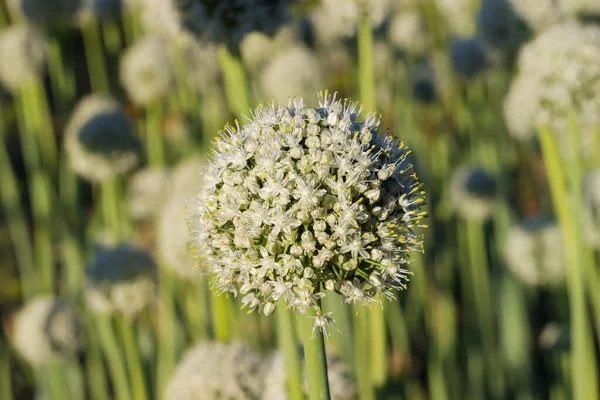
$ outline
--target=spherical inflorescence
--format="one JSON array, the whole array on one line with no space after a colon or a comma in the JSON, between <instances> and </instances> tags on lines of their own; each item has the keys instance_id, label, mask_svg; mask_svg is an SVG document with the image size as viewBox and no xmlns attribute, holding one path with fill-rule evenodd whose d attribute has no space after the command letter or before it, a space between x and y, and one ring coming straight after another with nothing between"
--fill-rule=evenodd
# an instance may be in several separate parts
<instances>
[{"instance_id":1,"label":"spherical inflorescence","mask_svg":"<svg viewBox=\"0 0 600 400\"><path fill-rule=\"evenodd\" d=\"M565 18L565 15L561 9L561 7L556 0L508 0L513 9L527 24L533 31L540 32Z\"/></svg>"},{"instance_id":2,"label":"spherical inflorescence","mask_svg":"<svg viewBox=\"0 0 600 400\"><path fill-rule=\"evenodd\" d=\"M26 26L17 25L0 31L0 58L5 61L0 62L0 82L8 89L13 92L17 91L35 79L41 76L45 65L46 57L46 45L43 35L34 28Z\"/></svg>"},{"instance_id":3,"label":"spherical inflorescence","mask_svg":"<svg viewBox=\"0 0 600 400\"><path fill-rule=\"evenodd\" d=\"M481 168L470 168L464 167L455 171L450 182L450 202L452 206L461 217L470 220L477 220L482 221L487 219L492 212L496 190L496 179L485 170Z\"/></svg>"},{"instance_id":4,"label":"spherical inflorescence","mask_svg":"<svg viewBox=\"0 0 600 400\"><path fill-rule=\"evenodd\" d=\"M112 248L98 248L92 263L87 269L85 295L88 306L94 311L107 314L118 313L130 318L134 317L140 312L154 302L156 294L156 274L157 268L153 258L146 250L127 244L121 244Z\"/></svg>"},{"instance_id":5,"label":"spherical inflorescence","mask_svg":"<svg viewBox=\"0 0 600 400\"><path fill-rule=\"evenodd\" d=\"M501 51L512 53L518 50L529 38L530 34L530 30L525 21L517 14L509 0L482 0L480 8L477 17L477 25L479 34L483 41L492 48Z\"/></svg>"},{"instance_id":6,"label":"spherical inflorescence","mask_svg":"<svg viewBox=\"0 0 600 400\"><path fill-rule=\"evenodd\" d=\"M565 150L564 154L570 154L567 150L571 148L569 129L570 113L576 113L581 137L581 148L575 151L581 151L585 158L593 156L594 141L598 140L598 128L600 124L600 70L594 66L600 64L600 28L571 23L553 26L523 48L519 58L519 72L505 99L504 112L511 134L521 138L529 138L533 136L537 127L546 126L552 130L556 137L560 148Z\"/></svg>"},{"instance_id":7,"label":"spherical inflorescence","mask_svg":"<svg viewBox=\"0 0 600 400\"><path fill-rule=\"evenodd\" d=\"M139 159L140 144L136 136L133 123L116 101L102 95L89 95L78 104L65 131L65 146L70 159L71 165L75 172L90 181L101 181L129 171L138 163Z\"/></svg>"},{"instance_id":8,"label":"spherical inflorescence","mask_svg":"<svg viewBox=\"0 0 600 400\"><path fill-rule=\"evenodd\" d=\"M215 41L225 43L233 49L238 49L241 41L248 33L256 31L271 35L275 33L278 28L288 20L290 11L290 6L296 0L175 0L182 11L185 19L185 23L192 31L210 35Z\"/></svg>"},{"instance_id":9,"label":"spherical inflorescence","mask_svg":"<svg viewBox=\"0 0 600 400\"><path fill-rule=\"evenodd\" d=\"M151 218L159 214L168 200L171 187L171 175L167 169L158 167L142 169L136 172L130 179L127 189L127 206L129 215L135 220L141 220Z\"/></svg>"},{"instance_id":10,"label":"spherical inflorescence","mask_svg":"<svg viewBox=\"0 0 600 400\"><path fill-rule=\"evenodd\" d=\"M183 359L176 368L173 375L167 385L165 391L165 398L171 400L223 399L231 400L249 400L258 399L262 388L260 376L261 370L261 358L246 346L238 343L228 344L213 342L205 342L197 345L187 352Z\"/></svg>"},{"instance_id":11,"label":"spherical inflorescence","mask_svg":"<svg viewBox=\"0 0 600 400\"><path fill-rule=\"evenodd\" d=\"M202 185L189 219L195 248L215 275L214 286L219 292L242 293L244 306L270 314L279 300L284 300L295 312L304 313L310 306L320 311L318 300L331 290L342 294L348 304L370 304L378 301L377 296L392 298L394 289L403 289L409 279L409 252L422 250L421 236L415 233L426 213L420 209L425 200L422 186L407 159L409 150L391 134L379 130L379 117L369 113L363 121L358 119L362 111L356 103L322 93L318 108L306 107L300 98L290 100L287 107L270 105L258 107L246 127L227 127L218 140L212 162L208 162L202 174ZM314 325L326 323L329 317L318 316Z\"/></svg>"},{"instance_id":12,"label":"spherical inflorescence","mask_svg":"<svg viewBox=\"0 0 600 400\"><path fill-rule=\"evenodd\" d=\"M565 263L562 233L557 223L550 219L541 217L525 221L519 225L515 226L509 231L504 250L505 260L514 275L527 285L536 286L551 286L559 284L564 281L566 267Z\"/></svg>"},{"instance_id":13,"label":"spherical inflorescence","mask_svg":"<svg viewBox=\"0 0 600 400\"><path fill-rule=\"evenodd\" d=\"M81 342L80 331L80 322L74 310L69 304L52 297L36 297L28 302L13 316L12 325L11 341L20 355L29 363L36 366L63 359L76 353Z\"/></svg>"}]
</instances>

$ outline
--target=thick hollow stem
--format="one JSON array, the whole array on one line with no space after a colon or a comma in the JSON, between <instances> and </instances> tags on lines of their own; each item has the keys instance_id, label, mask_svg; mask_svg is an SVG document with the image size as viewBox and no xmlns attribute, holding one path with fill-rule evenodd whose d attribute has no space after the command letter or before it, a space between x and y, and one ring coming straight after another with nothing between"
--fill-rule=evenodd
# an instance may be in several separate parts
<instances>
[{"instance_id":1,"label":"thick hollow stem","mask_svg":"<svg viewBox=\"0 0 600 400\"><path fill-rule=\"evenodd\" d=\"M298 350L298 342L295 333L291 311L286 309L284 304L281 301L277 309L278 338L279 344L284 353L288 392L290 400L300 400L304 399L302 372L302 366Z\"/></svg>"},{"instance_id":2,"label":"thick hollow stem","mask_svg":"<svg viewBox=\"0 0 600 400\"><path fill-rule=\"evenodd\" d=\"M96 315L96 327L99 340L108 365L108 369L115 392L115 398L118 400L130 400L129 388L125 363L121 356L119 343L116 337L110 317L103 315Z\"/></svg>"},{"instance_id":3,"label":"thick hollow stem","mask_svg":"<svg viewBox=\"0 0 600 400\"><path fill-rule=\"evenodd\" d=\"M326 356L324 342L324 334L317 329L313 334L313 327L314 317L317 316L317 312L314 308L309 308L302 317L302 333L305 359L307 370L309 389L309 400L329 400L330 398L327 369Z\"/></svg>"},{"instance_id":4,"label":"thick hollow stem","mask_svg":"<svg viewBox=\"0 0 600 400\"><path fill-rule=\"evenodd\" d=\"M124 346L126 362L128 368L132 391L131 390L133 400L146 400L148 396L146 385L144 377L143 368L135 336L134 328L131 322L124 317L118 317L118 323Z\"/></svg>"}]
</instances>

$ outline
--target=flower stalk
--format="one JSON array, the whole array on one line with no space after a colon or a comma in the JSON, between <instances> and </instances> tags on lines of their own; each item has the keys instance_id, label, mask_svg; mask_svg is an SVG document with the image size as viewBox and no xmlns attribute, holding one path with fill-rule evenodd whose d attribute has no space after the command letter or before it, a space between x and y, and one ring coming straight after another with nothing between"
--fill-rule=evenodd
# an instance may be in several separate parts
<instances>
[{"instance_id":1,"label":"flower stalk","mask_svg":"<svg viewBox=\"0 0 600 400\"><path fill-rule=\"evenodd\" d=\"M308 377L309 395L309 400L329 400L330 398L325 348L324 341L324 334L319 331L314 332L313 323L315 318L319 316L318 311L310 306L302 317L302 336Z\"/></svg>"}]
</instances>

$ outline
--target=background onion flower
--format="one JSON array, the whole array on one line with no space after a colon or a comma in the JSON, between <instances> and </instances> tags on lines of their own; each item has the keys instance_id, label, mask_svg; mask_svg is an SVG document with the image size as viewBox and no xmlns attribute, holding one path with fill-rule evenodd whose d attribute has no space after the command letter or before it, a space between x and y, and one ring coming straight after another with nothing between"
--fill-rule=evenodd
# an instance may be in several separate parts
<instances>
[{"instance_id":1,"label":"background onion flower","mask_svg":"<svg viewBox=\"0 0 600 400\"><path fill-rule=\"evenodd\" d=\"M306 107L300 98L291 100L287 107L270 104L257 108L246 126L226 127L217 141L213 160L207 163L202 174L202 185L189 217L195 247L215 277L213 284L218 292L242 293L242 304L268 314L274 310L274 304L281 299L297 312L304 313L309 308L319 309L319 301L327 292L334 291L343 295L347 304L370 304L378 302L376 295L392 298L395 290L404 288L410 276L408 252L422 250L421 237L415 232L425 214L421 209L424 199L422 187L407 159L409 150L390 133L380 131L377 114L369 114L361 120L362 109L355 102L321 94L318 107ZM316 326L328 321L325 315L314 320Z\"/></svg>"},{"instance_id":2,"label":"background onion flower","mask_svg":"<svg viewBox=\"0 0 600 400\"><path fill-rule=\"evenodd\" d=\"M317 92L323 85L324 81L323 74L316 55L307 48L301 45L296 45L278 54L264 69L260 77L262 91L267 98L273 98L275 101L287 103L288 99L294 95L301 96L310 96Z\"/></svg>"},{"instance_id":3,"label":"background onion flower","mask_svg":"<svg viewBox=\"0 0 600 400\"><path fill-rule=\"evenodd\" d=\"M510 88L505 101L505 116L508 127L513 129L516 136L526 137L532 136L538 126L548 126L555 134L560 149L570 149L569 130L569 114L574 112L578 117L581 139L581 151L585 157L589 158L594 147L593 143L598 140L597 128L600 124L600 70L596 67L600 62L600 28L573 23L564 23L550 28L524 47L520 55L518 64L519 72Z\"/></svg>"},{"instance_id":4,"label":"background onion flower","mask_svg":"<svg viewBox=\"0 0 600 400\"><path fill-rule=\"evenodd\" d=\"M97 248L94 259L86 271L86 279L85 296L88 307L96 312L109 314L118 313L130 318L134 317L140 312L154 302L156 294L156 275L157 267L151 255L145 249L122 243L115 247L106 248L102 247Z\"/></svg>"},{"instance_id":5,"label":"background onion flower","mask_svg":"<svg viewBox=\"0 0 600 400\"><path fill-rule=\"evenodd\" d=\"M267 360L264 373L264 388L260 398L262 400L288 400L287 381L287 374L285 368L284 355L278 352L273 355ZM327 352L327 370L331 400L353 400L357 398L356 387L349 370L343 363L340 358L335 356ZM308 396L307 382L305 378L304 389ZM304 374L306 378L306 370Z\"/></svg>"},{"instance_id":6,"label":"background onion flower","mask_svg":"<svg viewBox=\"0 0 600 400\"><path fill-rule=\"evenodd\" d=\"M160 213L163 207L168 200L171 186L171 176L168 170L164 168L147 168L138 171L132 176L128 184L127 203L128 212L131 217L136 220L140 220L153 217Z\"/></svg>"},{"instance_id":7,"label":"background onion flower","mask_svg":"<svg viewBox=\"0 0 600 400\"><path fill-rule=\"evenodd\" d=\"M188 351L176 368L166 387L164 398L171 400L197 400L210 399L249 400L258 399L261 391L261 359L248 347L240 343L226 344L215 342L205 342L197 345Z\"/></svg>"},{"instance_id":8,"label":"background onion flower","mask_svg":"<svg viewBox=\"0 0 600 400\"><path fill-rule=\"evenodd\" d=\"M141 105L145 105L161 98L166 95L172 83L174 73L167 43L163 38L156 36L146 36L123 53L120 74L121 80L130 98L136 103Z\"/></svg>"},{"instance_id":9,"label":"background onion flower","mask_svg":"<svg viewBox=\"0 0 600 400\"><path fill-rule=\"evenodd\" d=\"M139 161L140 144L135 134L134 125L118 103L111 98L101 95L89 95L79 102L67 126L65 133L65 146L68 153L73 170L84 178L91 181L102 181L111 177L130 171Z\"/></svg>"},{"instance_id":10,"label":"background onion flower","mask_svg":"<svg viewBox=\"0 0 600 400\"><path fill-rule=\"evenodd\" d=\"M238 49L241 41L248 33L256 31L271 35L275 33L278 28L289 19L289 7L295 0L175 0L179 7L183 12L185 24L194 31L202 35L208 35L218 42L227 44L231 49Z\"/></svg>"},{"instance_id":11,"label":"background onion flower","mask_svg":"<svg viewBox=\"0 0 600 400\"><path fill-rule=\"evenodd\" d=\"M496 182L495 178L482 168L473 168L463 167L454 172L450 182L450 201L453 208L462 218L481 221L485 220L491 215L496 191Z\"/></svg>"},{"instance_id":12,"label":"background onion flower","mask_svg":"<svg viewBox=\"0 0 600 400\"><path fill-rule=\"evenodd\" d=\"M487 53L484 44L477 38L463 38L453 41L450 54L453 69L458 76L468 79L471 79L483 72L487 64Z\"/></svg>"},{"instance_id":13,"label":"background onion flower","mask_svg":"<svg viewBox=\"0 0 600 400\"><path fill-rule=\"evenodd\" d=\"M480 8L477 17L477 26L479 34L484 42L494 49L511 54L517 51L529 38L530 34L530 30L526 23L515 11L509 0L482 0Z\"/></svg>"},{"instance_id":14,"label":"background onion flower","mask_svg":"<svg viewBox=\"0 0 600 400\"><path fill-rule=\"evenodd\" d=\"M43 72L46 60L46 43L43 35L34 28L24 25L16 25L0 31L0 57L3 61L0 64L0 81L9 91L16 92L36 78L40 78Z\"/></svg>"},{"instance_id":15,"label":"background onion flower","mask_svg":"<svg viewBox=\"0 0 600 400\"><path fill-rule=\"evenodd\" d=\"M538 286L550 286L562 283L565 277L565 264L562 234L559 226L552 219L537 217L539 218L524 221L520 224L512 227L508 233L504 250L505 261L515 276L527 285Z\"/></svg>"},{"instance_id":16,"label":"background onion flower","mask_svg":"<svg viewBox=\"0 0 600 400\"><path fill-rule=\"evenodd\" d=\"M565 18L565 14L561 8L560 1L552 0L509 0L510 4L515 12L517 14L526 22L529 28L536 32L542 31ZM567 0L568 3L573 3L573 0Z\"/></svg>"},{"instance_id":17,"label":"background onion flower","mask_svg":"<svg viewBox=\"0 0 600 400\"><path fill-rule=\"evenodd\" d=\"M45 297L36 297L25 304L13 317L11 323L12 331L10 335L11 341L17 351L26 361L35 366L39 366L55 361L59 361L75 354L81 344L80 323L74 309L67 303L50 296Z\"/></svg>"},{"instance_id":18,"label":"background onion flower","mask_svg":"<svg viewBox=\"0 0 600 400\"><path fill-rule=\"evenodd\" d=\"M430 45L430 36L424 18L416 11L408 10L410 11L401 11L395 14L389 23L388 30L388 36L392 44L403 52L414 55L419 55L424 53Z\"/></svg>"}]
</instances>

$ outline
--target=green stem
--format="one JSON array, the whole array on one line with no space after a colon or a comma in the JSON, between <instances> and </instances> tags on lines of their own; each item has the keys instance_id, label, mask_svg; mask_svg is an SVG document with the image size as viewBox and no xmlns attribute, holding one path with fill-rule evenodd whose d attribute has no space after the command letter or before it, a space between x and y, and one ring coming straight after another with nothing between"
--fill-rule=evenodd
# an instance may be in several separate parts
<instances>
[{"instance_id":1,"label":"green stem","mask_svg":"<svg viewBox=\"0 0 600 400\"><path fill-rule=\"evenodd\" d=\"M565 168L561 160L557 146L552 132L547 127L541 127L539 131L543 156L549 182L553 203L562 231L567 260L567 283L571 323L572 350L571 357L571 382L573 389L573 399L577 400L590 399L598 399L597 367L593 347L593 340L588 322L585 298L585 283L583 261L582 256L579 223L580 219L579 208L581 185L581 168L577 156L569 160L571 165ZM571 126L571 137L573 141L572 154L576 155L579 144L578 138L579 134L577 127ZM567 177L571 183L567 187ZM568 176L563 173L567 170Z\"/></svg>"},{"instance_id":2,"label":"green stem","mask_svg":"<svg viewBox=\"0 0 600 400\"><path fill-rule=\"evenodd\" d=\"M298 351L298 342L295 333L291 311L286 309L284 302L281 301L276 310L277 314L277 321L279 345L282 349L284 353L288 392L290 400L300 400L304 399L302 372L301 360Z\"/></svg>"},{"instance_id":3,"label":"green stem","mask_svg":"<svg viewBox=\"0 0 600 400\"><path fill-rule=\"evenodd\" d=\"M23 295L24 299L31 299L37 292L35 274L35 264L33 254L33 249L32 240L28 230L24 213L21 205L21 201L16 177L12 168L7 150L5 144L2 130L3 126L0 119L0 197L2 201L4 209L4 213L16 258Z\"/></svg>"},{"instance_id":4,"label":"green stem","mask_svg":"<svg viewBox=\"0 0 600 400\"><path fill-rule=\"evenodd\" d=\"M189 333L193 342L199 341L208 337L207 331L206 310L206 295L205 291L206 285L204 281L201 281L194 285L190 284L185 284L182 298L180 299L183 303L183 308L185 315L185 319L189 327Z\"/></svg>"},{"instance_id":5,"label":"green stem","mask_svg":"<svg viewBox=\"0 0 600 400\"><path fill-rule=\"evenodd\" d=\"M370 321L371 337L370 347L371 359L371 372L372 382L375 387L382 387L386 381L387 373L387 335L384 312L383 308L379 305L375 305L368 312Z\"/></svg>"},{"instance_id":6,"label":"green stem","mask_svg":"<svg viewBox=\"0 0 600 400\"><path fill-rule=\"evenodd\" d=\"M162 137L162 106L159 100L148 105L146 111L146 121L147 125L146 130L147 138L147 148L149 164L154 167L160 167L165 165L165 158L164 143Z\"/></svg>"},{"instance_id":7,"label":"green stem","mask_svg":"<svg viewBox=\"0 0 600 400\"><path fill-rule=\"evenodd\" d=\"M250 90L245 69L242 63L240 54L233 54L224 44L220 44L218 48L218 58L223 75L226 96L231 110L237 118L241 118L249 113L251 105Z\"/></svg>"},{"instance_id":8,"label":"green stem","mask_svg":"<svg viewBox=\"0 0 600 400\"><path fill-rule=\"evenodd\" d=\"M161 268L160 291L159 325L158 330L159 339L158 348L158 375L156 387L156 393L162 394L163 390L171 375L175 365L177 349L176 338L176 332L175 309L174 301L175 295L173 278L166 268Z\"/></svg>"},{"instance_id":9,"label":"green stem","mask_svg":"<svg viewBox=\"0 0 600 400\"><path fill-rule=\"evenodd\" d=\"M117 185L119 184L117 176L101 183L101 202L104 225L114 237L119 238L121 235L121 227L119 215L120 214L119 207L118 190Z\"/></svg>"},{"instance_id":10,"label":"green stem","mask_svg":"<svg viewBox=\"0 0 600 400\"><path fill-rule=\"evenodd\" d=\"M376 107L374 70L373 63L373 36L370 15L368 8L365 4L361 5L358 35L358 60L359 82L359 92L361 101L367 111L375 111Z\"/></svg>"},{"instance_id":11,"label":"green stem","mask_svg":"<svg viewBox=\"0 0 600 400\"><path fill-rule=\"evenodd\" d=\"M124 317L120 316L116 321L122 337L126 361L129 373L132 391L132 400L146 400L148 396L141 360L136 339L135 338L134 328L131 322Z\"/></svg>"},{"instance_id":12,"label":"green stem","mask_svg":"<svg viewBox=\"0 0 600 400\"><path fill-rule=\"evenodd\" d=\"M317 329L313 334L313 326L314 318L310 318L317 316L317 311L310 306L302 317L302 335L307 372L309 389L309 400L329 400L330 398L326 357L324 342L324 334Z\"/></svg>"},{"instance_id":13,"label":"green stem","mask_svg":"<svg viewBox=\"0 0 600 400\"><path fill-rule=\"evenodd\" d=\"M72 79L69 78L65 69L64 62L59 41L53 38L49 40L48 53L48 67L51 85L55 101L55 103L58 107L59 115L64 116L68 112L68 108L75 95L75 90Z\"/></svg>"},{"instance_id":14,"label":"green stem","mask_svg":"<svg viewBox=\"0 0 600 400\"><path fill-rule=\"evenodd\" d=\"M11 364L9 347L7 345L4 341L0 341L0 398L8 400L12 400L13 398L11 379Z\"/></svg>"},{"instance_id":15,"label":"green stem","mask_svg":"<svg viewBox=\"0 0 600 400\"><path fill-rule=\"evenodd\" d=\"M358 392L360 400L375 400L375 395L372 380L370 365L371 361L370 357L370 341L371 341L369 325L370 321L366 310L362 310L356 314L354 325L354 344L355 372Z\"/></svg>"},{"instance_id":16,"label":"green stem","mask_svg":"<svg viewBox=\"0 0 600 400\"><path fill-rule=\"evenodd\" d=\"M95 17L90 17L82 26L82 34L84 42L85 53L89 74L90 84L94 93L109 93L109 81L103 53L102 43L99 26L98 22Z\"/></svg>"},{"instance_id":17,"label":"green stem","mask_svg":"<svg viewBox=\"0 0 600 400\"><path fill-rule=\"evenodd\" d=\"M45 368L45 374L47 377L49 385L51 395L51 399L56 400L62 400L66 398L66 392L65 390L63 369L59 365L55 364L51 364Z\"/></svg>"},{"instance_id":18,"label":"green stem","mask_svg":"<svg viewBox=\"0 0 600 400\"><path fill-rule=\"evenodd\" d=\"M344 303L344 298L335 293L328 293L326 297L323 300L323 305L326 311L330 312L337 317L335 317L335 324L340 333L335 332L330 335L330 339L334 347L347 367L353 369L355 365L353 355L353 333L352 318L348 305Z\"/></svg>"},{"instance_id":19,"label":"green stem","mask_svg":"<svg viewBox=\"0 0 600 400\"><path fill-rule=\"evenodd\" d=\"M213 329L213 334L215 339L221 342L227 342L231 340L231 329L228 314L228 305L229 299L224 295L217 295L211 291L211 313Z\"/></svg>"},{"instance_id":20,"label":"green stem","mask_svg":"<svg viewBox=\"0 0 600 400\"><path fill-rule=\"evenodd\" d=\"M96 315L96 331L108 365L108 369L115 392L115 398L118 400L130 400L130 395L126 367L120 352L121 347L115 335L113 326L110 317L105 315Z\"/></svg>"}]
</instances>

